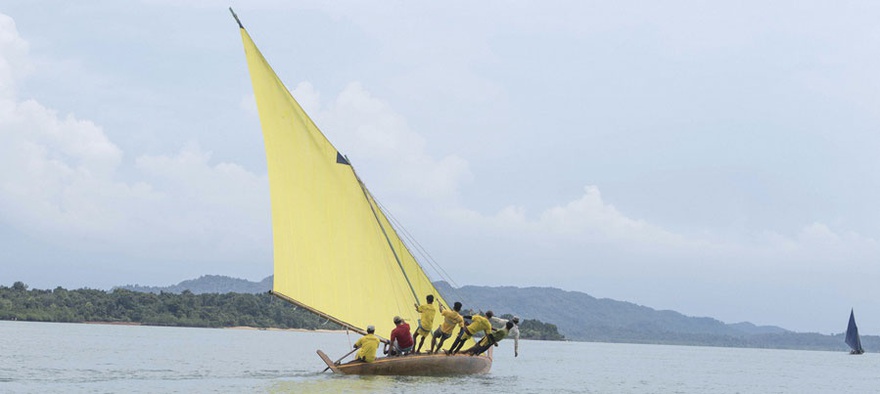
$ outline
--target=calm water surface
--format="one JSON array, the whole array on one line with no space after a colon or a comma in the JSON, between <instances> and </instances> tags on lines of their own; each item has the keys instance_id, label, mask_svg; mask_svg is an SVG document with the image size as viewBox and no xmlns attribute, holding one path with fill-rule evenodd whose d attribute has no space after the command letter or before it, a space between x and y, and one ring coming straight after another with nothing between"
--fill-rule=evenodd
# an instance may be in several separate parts
<instances>
[{"instance_id":1,"label":"calm water surface","mask_svg":"<svg viewBox=\"0 0 880 394\"><path fill-rule=\"evenodd\" d=\"M520 357L513 358L512 343L504 340L496 351L492 371L486 375L455 377L358 377L319 372L325 367L314 351L320 348L336 359L347 352L358 334L275 331L17 322L0 321L0 392L129 392L308 393L329 392L436 393L462 390L485 393L859 393L880 392L880 354L853 356L840 352L798 351L566 342L520 341Z\"/></svg>"}]
</instances>

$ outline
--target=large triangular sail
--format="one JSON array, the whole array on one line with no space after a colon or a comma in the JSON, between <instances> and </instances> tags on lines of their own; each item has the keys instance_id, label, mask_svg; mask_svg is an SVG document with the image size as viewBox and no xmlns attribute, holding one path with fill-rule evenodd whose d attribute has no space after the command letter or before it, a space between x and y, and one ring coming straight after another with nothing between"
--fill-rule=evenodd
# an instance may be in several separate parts
<instances>
[{"instance_id":1,"label":"large triangular sail","mask_svg":"<svg viewBox=\"0 0 880 394\"><path fill-rule=\"evenodd\" d=\"M264 58L245 29L239 24L265 142L270 188L274 253L274 294L358 332L363 332L367 325L375 325L378 335L387 336L394 327L392 317L399 316L415 323L419 317L412 304L424 302L425 296L431 294L442 304L448 306L402 241L373 197L358 177L347 158L334 147L300 106Z\"/></svg>"},{"instance_id":2,"label":"large triangular sail","mask_svg":"<svg viewBox=\"0 0 880 394\"><path fill-rule=\"evenodd\" d=\"M846 344L852 349L851 353L856 354L860 354L864 353L864 349L863 349L861 344L860 337L856 324L854 316L854 312L855 311L851 310L851 314L849 320L845 340Z\"/></svg>"}]
</instances>

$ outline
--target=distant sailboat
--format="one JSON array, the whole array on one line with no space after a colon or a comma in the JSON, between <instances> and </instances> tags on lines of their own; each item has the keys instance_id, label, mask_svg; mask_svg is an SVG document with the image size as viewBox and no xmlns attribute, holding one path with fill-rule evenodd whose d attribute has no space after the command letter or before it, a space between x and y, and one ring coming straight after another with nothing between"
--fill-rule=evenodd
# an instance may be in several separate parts
<instances>
[{"instance_id":1,"label":"distant sailboat","mask_svg":"<svg viewBox=\"0 0 880 394\"><path fill-rule=\"evenodd\" d=\"M855 322L853 309L851 313L849 320L848 326L845 339L846 344L852 349L850 354L863 354L864 350L861 344L859 333Z\"/></svg>"},{"instance_id":2,"label":"distant sailboat","mask_svg":"<svg viewBox=\"0 0 880 394\"><path fill-rule=\"evenodd\" d=\"M297 102L269 65L233 11L239 26L255 96L267 154L274 246L274 281L272 294L358 333L365 334L369 325L375 325L377 335L388 333L395 327L391 318L398 315L411 322L418 321L419 315L413 306L430 294L448 309L448 305L399 236L383 210L358 176L348 159L335 148ZM451 375L487 373L492 365L491 353L481 356L422 354L399 357L381 357L370 363L355 361L347 363L334 362L318 349L319 356L334 373L366 375Z\"/></svg>"}]
</instances>

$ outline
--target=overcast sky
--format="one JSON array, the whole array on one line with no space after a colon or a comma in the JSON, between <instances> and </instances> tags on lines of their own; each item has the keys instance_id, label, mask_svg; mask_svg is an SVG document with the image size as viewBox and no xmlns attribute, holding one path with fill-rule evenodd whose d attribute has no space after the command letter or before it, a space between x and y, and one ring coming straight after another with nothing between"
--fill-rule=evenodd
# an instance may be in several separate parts
<instances>
[{"instance_id":1,"label":"overcast sky","mask_svg":"<svg viewBox=\"0 0 880 394\"><path fill-rule=\"evenodd\" d=\"M37 2L12 0L0 10L0 285L22 280L33 288L103 288L127 284L168 285L210 273L259 281L272 273L272 243L265 153L238 28L226 8L231 4L274 69L335 145L348 156L375 195L459 285L550 286L733 323L743 321L821 333L843 332L852 307L863 334L880 334L880 58L880 3L872 2L516 2L317 2L249 1Z\"/></svg>"}]
</instances>

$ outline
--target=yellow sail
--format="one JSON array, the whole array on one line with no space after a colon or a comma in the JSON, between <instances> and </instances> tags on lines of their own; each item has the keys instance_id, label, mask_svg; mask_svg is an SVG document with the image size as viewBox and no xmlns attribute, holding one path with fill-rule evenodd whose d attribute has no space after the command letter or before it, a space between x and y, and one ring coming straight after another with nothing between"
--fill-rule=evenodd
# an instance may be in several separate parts
<instances>
[{"instance_id":1,"label":"yellow sail","mask_svg":"<svg viewBox=\"0 0 880 394\"><path fill-rule=\"evenodd\" d=\"M402 316L415 330L418 316L413 303L425 303L425 295L432 294L443 306L448 306L391 225L346 158L338 152L299 105L272 69L253 42L246 30L242 26L241 33L265 142L270 188L274 245L274 294L309 309L356 331L363 332L367 325L375 325L377 335L387 338L394 327L393 316ZM435 319L435 327L442 318L438 315Z\"/></svg>"}]
</instances>

